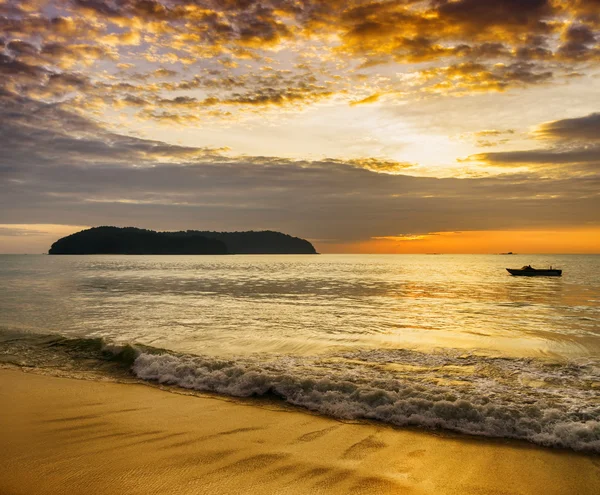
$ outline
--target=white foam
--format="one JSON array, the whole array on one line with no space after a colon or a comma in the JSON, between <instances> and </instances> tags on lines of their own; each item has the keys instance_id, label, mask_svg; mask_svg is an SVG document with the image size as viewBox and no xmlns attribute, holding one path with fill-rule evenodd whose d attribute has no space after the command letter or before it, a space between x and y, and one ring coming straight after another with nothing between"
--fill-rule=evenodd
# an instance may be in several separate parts
<instances>
[{"instance_id":1,"label":"white foam","mask_svg":"<svg viewBox=\"0 0 600 495\"><path fill-rule=\"evenodd\" d=\"M402 350L398 351L365 351L336 356L308 358L281 357L270 361L248 358L224 360L201 356L190 356L141 354L134 362L133 371L139 378L201 391L209 391L239 397L277 395L289 403L340 418L353 419L374 419L401 426L406 425L446 429L475 435L524 439L538 444L600 453L600 406L597 402L597 391L590 384L599 379L597 366L590 364L547 365L534 360L486 358L451 354L428 354Z\"/></svg>"}]
</instances>

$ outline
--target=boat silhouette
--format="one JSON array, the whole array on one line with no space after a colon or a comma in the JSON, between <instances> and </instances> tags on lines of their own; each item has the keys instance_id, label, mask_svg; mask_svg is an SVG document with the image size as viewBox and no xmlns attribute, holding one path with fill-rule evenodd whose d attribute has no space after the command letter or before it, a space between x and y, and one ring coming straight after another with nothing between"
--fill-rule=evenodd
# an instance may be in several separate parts
<instances>
[{"instance_id":1,"label":"boat silhouette","mask_svg":"<svg viewBox=\"0 0 600 495\"><path fill-rule=\"evenodd\" d=\"M511 275L518 276L562 276L562 269L554 269L551 267L548 269L535 269L530 265L526 265L519 269L509 268L505 268Z\"/></svg>"}]
</instances>

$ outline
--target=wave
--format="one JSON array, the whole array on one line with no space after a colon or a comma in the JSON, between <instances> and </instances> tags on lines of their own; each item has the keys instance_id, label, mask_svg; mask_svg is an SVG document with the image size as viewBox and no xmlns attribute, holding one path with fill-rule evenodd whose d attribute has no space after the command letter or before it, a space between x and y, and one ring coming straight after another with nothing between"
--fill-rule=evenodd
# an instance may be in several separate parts
<instances>
[{"instance_id":1,"label":"wave","mask_svg":"<svg viewBox=\"0 0 600 495\"><path fill-rule=\"evenodd\" d=\"M141 354L132 365L134 374L143 379L200 391L207 391L239 397L276 395L291 404L338 418L376 420L399 426L414 426L443 429L480 436L521 439L545 446L561 447L590 452L600 453L600 406L595 386L599 368L590 364L571 364L559 366L521 359L499 359L447 354L428 354L404 350L400 351L362 351L333 357L312 359L283 357L267 362L250 359L222 360L202 356L159 355Z\"/></svg>"},{"instance_id":2,"label":"wave","mask_svg":"<svg viewBox=\"0 0 600 495\"><path fill-rule=\"evenodd\" d=\"M179 354L142 345L110 344L101 339L71 339L55 336L29 336L25 338L0 339L0 349L4 356L18 356L13 364L64 369L70 372L132 373L138 379L193 390L217 393L235 397L277 397L292 405L341 419L362 419L375 420L398 426L412 426L446 430L480 436L519 439L545 446L565 448L600 454L600 363L594 360L558 363L534 359L498 358L466 354L451 350L429 353L406 350L369 350L307 357L283 356L255 356L224 359L208 356Z\"/></svg>"}]
</instances>

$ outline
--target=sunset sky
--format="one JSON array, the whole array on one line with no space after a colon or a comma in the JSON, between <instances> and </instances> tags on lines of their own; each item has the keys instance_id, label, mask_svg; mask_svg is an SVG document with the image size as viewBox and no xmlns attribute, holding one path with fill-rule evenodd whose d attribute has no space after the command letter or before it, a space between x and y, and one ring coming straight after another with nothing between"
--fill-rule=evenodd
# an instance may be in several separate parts
<instances>
[{"instance_id":1,"label":"sunset sky","mask_svg":"<svg viewBox=\"0 0 600 495\"><path fill-rule=\"evenodd\" d=\"M44 253L55 239L91 225L135 226L157 230L277 230L311 240L319 252L600 252L600 0L435 0L425 1L321 0L0 0L0 253Z\"/></svg>"}]
</instances>

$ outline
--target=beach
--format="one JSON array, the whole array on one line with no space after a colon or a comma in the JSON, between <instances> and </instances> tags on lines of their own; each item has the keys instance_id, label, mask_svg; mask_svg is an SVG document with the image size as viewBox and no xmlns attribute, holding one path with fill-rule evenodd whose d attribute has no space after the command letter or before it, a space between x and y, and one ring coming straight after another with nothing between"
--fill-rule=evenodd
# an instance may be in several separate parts
<instances>
[{"instance_id":1,"label":"beach","mask_svg":"<svg viewBox=\"0 0 600 495\"><path fill-rule=\"evenodd\" d=\"M0 459L0 495L600 495L600 0L209 0L0 0Z\"/></svg>"},{"instance_id":2,"label":"beach","mask_svg":"<svg viewBox=\"0 0 600 495\"><path fill-rule=\"evenodd\" d=\"M567 274L555 280L525 280L507 275L501 256L407 257L322 255L317 257L285 256L194 257L180 256L0 257L0 495L126 494L366 494L583 495L600 493L600 360L598 256L563 256L560 260Z\"/></svg>"},{"instance_id":3,"label":"beach","mask_svg":"<svg viewBox=\"0 0 600 495\"><path fill-rule=\"evenodd\" d=\"M0 374L0 466L0 491L1 495L150 493L192 494L295 493L470 494L490 495L511 494L600 494L600 458L557 449L548 449L510 440L492 440L394 428L378 423L343 422L259 400L240 401L212 396L187 395L146 385L72 379L38 374L17 369L1 369Z\"/></svg>"}]
</instances>

